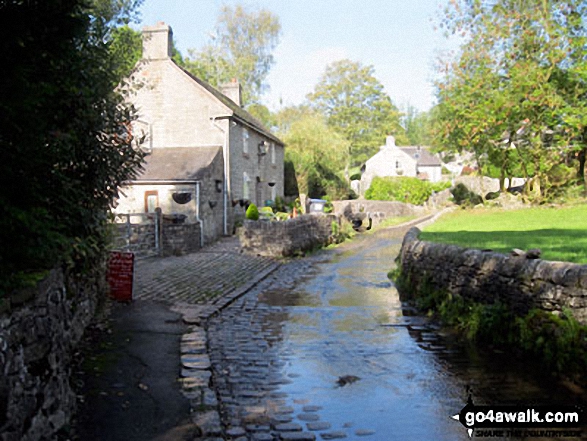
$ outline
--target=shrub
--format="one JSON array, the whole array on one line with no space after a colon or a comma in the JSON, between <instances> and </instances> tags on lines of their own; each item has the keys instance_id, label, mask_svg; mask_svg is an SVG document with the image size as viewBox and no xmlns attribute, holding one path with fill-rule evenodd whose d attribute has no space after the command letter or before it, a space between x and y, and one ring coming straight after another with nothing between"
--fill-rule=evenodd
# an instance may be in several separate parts
<instances>
[{"instance_id":1,"label":"shrub","mask_svg":"<svg viewBox=\"0 0 587 441\"><path fill-rule=\"evenodd\" d=\"M246 211L245 215L246 219L251 220L257 221L259 218L259 212L256 205L254 204L250 204Z\"/></svg>"},{"instance_id":2,"label":"shrub","mask_svg":"<svg viewBox=\"0 0 587 441\"><path fill-rule=\"evenodd\" d=\"M459 183L450 190L456 204L465 207L473 206L483 203L481 196L469 190L463 183Z\"/></svg>"},{"instance_id":3,"label":"shrub","mask_svg":"<svg viewBox=\"0 0 587 441\"><path fill-rule=\"evenodd\" d=\"M412 177L375 177L372 182L370 187L365 194L365 198L371 200L382 200L397 201L409 203L416 205L421 205L428 200L433 191L440 191L441 189L448 188L446 183L437 183L435 184Z\"/></svg>"},{"instance_id":4,"label":"shrub","mask_svg":"<svg viewBox=\"0 0 587 441\"><path fill-rule=\"evenodd\" d=\"M0 296L34 280L37 273L64 263L75 273L83 273L97 267L107 245L107 211L121 183L134 177L143 155L133 148L131 128L133 112L113 90L119 79L115 74L117 62L108 49L108 29L102 17L85 8L92 2L31 0L26 2L4 2L0 5L2 22L0 44L0 59L9 61L0 80L0 110L0 173L4 183L0 190Z\"/></svg>"}]
</instances>

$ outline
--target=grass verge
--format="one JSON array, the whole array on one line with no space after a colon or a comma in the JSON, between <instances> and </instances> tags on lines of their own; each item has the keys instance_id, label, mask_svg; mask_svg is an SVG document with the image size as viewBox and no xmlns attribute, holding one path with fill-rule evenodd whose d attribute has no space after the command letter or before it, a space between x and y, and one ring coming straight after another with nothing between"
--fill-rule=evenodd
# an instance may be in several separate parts
<instances>
[{"instance_id":1,"label":"grass verge","mask_svg":"<svg viewBox=\"0 0 587 441\"><path fill-rule=\"evenodd\" d=\"M564 261L587 264L587 204L567 207L543 207L509 211L492 209L478 209L466 211L459 210L444 216L436 222L425 229L420 236L421 240L452 244L471 248L491 249L497 252L508 253L513 248L527 249L538 248L542 250L541 257L547 260Z\"/></svg>"}]
</instances>

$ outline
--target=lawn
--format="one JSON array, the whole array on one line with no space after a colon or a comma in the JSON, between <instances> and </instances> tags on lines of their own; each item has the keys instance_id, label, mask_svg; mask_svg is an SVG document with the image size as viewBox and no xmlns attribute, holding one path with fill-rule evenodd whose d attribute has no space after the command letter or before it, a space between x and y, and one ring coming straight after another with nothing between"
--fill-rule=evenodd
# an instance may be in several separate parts
<instances>
[{"instance_id":1,"label":"lawn","mask_svg":"<svg viewBox=\"0 0 587 441\"><path fill-rule=\"evenodd\" d=\"M512 248L526 249L537 248L542 250L542 258L547 260L566 261L587 264L587 204L567 207L530 208L510 211L491 209L471 210L467 211L459 210L444 216L435 223L427 227L419 237L424 240L459 245L465 247L484 249L491 249L498 252L509 253Z\"/></svg>"}]
</instances>

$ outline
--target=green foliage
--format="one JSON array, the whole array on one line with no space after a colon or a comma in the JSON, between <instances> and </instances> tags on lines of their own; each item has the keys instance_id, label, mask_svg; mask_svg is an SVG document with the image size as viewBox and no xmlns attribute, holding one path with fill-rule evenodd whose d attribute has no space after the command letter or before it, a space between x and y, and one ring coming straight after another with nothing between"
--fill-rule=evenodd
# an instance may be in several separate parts
<instances>
[{"instance_id":1,"label":"green foliage","mask_svg":"<svg viewBox=\"0 0 587 441\"><path fill-rule=\"evenodd\" d=\"M123 26L113 30L109 50L116 63L115 69L116 85L121 80L128 77L134 67L141 57L142 53L142 37L140 32L134 30L128 26Z\"/></svg>"},{"instance_id":2,"label":"green foliage","mask_svg":"<svg viewBox=\"0 0 587 441\"><path fill-rule=\"evenodd\" d=\"M525 317L517 318L515 322L519 332L519 343L523 349L537 356L543 357L548 366L557 371L585 372L587 368L587 326L580 325L569 310L564 310L560 316L536 309L529 312Z\"/></svg>"},{"instance_id":3,"label":"green foliage","mask_svg":"<svg viewBox=\"0 0 587 441\"><path fill-rule=\"evenodd\" d=\"M412 177L375 177L372 181L370 187L365 193L365 198L371 200L379 200L398 201L417 205L421 205L428 200L433 191L438 191L444 184L438 185Z\"/></svg>"},{"instance_id":4,"label":"green foliage","mask_svg":"<svg viewBox=\"0 0 587 441\"><path fill-rule=\"evenodd\" d=\"M324 212L327 213L331 213L334 211L334 207L332 203L332 197L329 195L324 195L319 199L325 200L326 202L324 206Z\"/></svg>"},{"instance_id":5,"label":"green foliage","mask_svg":"<svg viewBox=\"0 0 587 441\"><path fill-rule=\"evenodd\" d=\"M276 123L274 115L270 111L265 105L254 103L246 107L246 109L249 113L263 124L266 128L270 129L275 127Z\"/></svg>"},{"instance_id":6,"label":"green foliage","mask_svg":"<svg viewBox=\"0 0 587 441\"><path fill-rule=\"evenodd\" d=\"M246 219L251 220L257 221L259 218L259 212L257 206L254 204L250 204L246 211L245 216Z\"/></svg>"},{"instance_id":7,"label":"green foliage","mask_svg":"<svg viewBox=\"0 0 587 441\"><path fill-rule=\"evenodd\" d=\"M244 104L256 103L267 88L265 81L271 67L274 62L272 51L278 44L281 27L278 17L266 9L250 10L238 4L234 6L224 5L217 20L215 32L209 44L199 51L189 50L190 58L185 61L185 68L195 75L216 87L234 78L238 79L242 87L242 98Z\"/></svg>"},{"instance_id":8,"label":"green foliage","mask_svg":"<svg viewBox=\"0 0 587 441\"><path fill-rule=\"evenodd\" d=\"M129 128L134 115L113 90L118 62L108 50L108 39L112 29L108 26L122 16L98 17L95 10L85 9L85 3L77 0L61 1L32 1L4 4L0 16L0 58L4 67L0 83L3 92L0 97L0 173L3 181L0 192L0 291L4 293L16 288L27 274L50 268L61 263L68 263L76 272L95 266L106 246L106 213L122 182L132 178L142 159L142 154L133 148L133 140Z\"/></svg>"},{"instance_id":9,"label":"green foliage","mask_svg":"<svg viewBox=\"0 0 587 441\"><path fill-rule=\"evenodd\" d=\"M404 298L407 291L413 293L405 300L412 300L417 308L440 320L445 325L454 328L466 340L486 345L494 345L521 350L540 359L547 369L567 375L584 373L587 368L587 326L580 325L569 310L564 310L560 316L538 309L531 310L524 316L515 315L510 306L499 301L489 304L481 303L442 291L433 289L425 279L416 290L402 273L400 269L389 271L388 275L395 283Z\"/></svg>"},{"instance_id":10,"label":"green foliage","mask_svg":"<svg viewBox=\"0 0 587 441\"><path fill-rule=\"evenodd\" d=\"M344 219L341 219L341 225L336 221L332 221L331 226L331 234L328 242L332 245L340 244L346 240L351 239L356 233L349 222Z\"/></svg>"},{"instance_id":11,"label":"green foliage","mask_svg":"<svg viewBox=\"0 0 587 441\"><path fill-rule=\"evenodd\" d=\"M424 145L428 146L432 144L432 141L430 116L428 112L420 112L409 104L402 118L402 126L404 127L408 144L414 146L422 146Z\"/></svg>"},{"instance_id":12,"label":"green foliage","mask_svg":"<svg viewBox=\"0 0 587 441\"><path fill-rule=\"evenodd\" d=\"M299 192L317 199L326 193L334 198L349 198L350 190L343 177L337 174L336 170L342 169L345 165L349 143L339 134L327 125L322 117L315 113L301 113L298 119L289 123L287 131L279 134L281 138L287 145L286 154L286 159L291 162L295 170Z\"/></svg>"},{"instance_id":13,"label":"green foliage","mask_svg":"<svg viewBox=\"0 0 587 441\"><path fill-rule=\"evenodd\" d=\"M263 207L261 207L258 211L259 218L269 220L275 220L276 218L271 207L267 206Z\"/></svg>"},{"instance_id":14,"label":"green foliage","mask_svg":"<svg viewBox=\"0 0 587 441\"><path fill-rule=\"evenodd\" d=\"M482 197L468 189L466 185L462 183L458 183L457 185L450 190L453 197L455 203L463 207L472 207L479 204L483 202Z\"/></svg>"},{"instance_id":15,"label":"green foliage","mask_svg":"<svg viewBox=\"0 0 587 441\"><path fill-rule=\"evenodd\" d=\"M407 142L399 120L400 115L398 110L384 91L383 85L374 77L374 66L364 66L360 63L347 60L341 60L328 65L325 72L316 86L314 91L308 97L312 107L326 116L328 125L333 128L349 142L348 151L339 153L346 156L347 164L347 170L352 166L361 164L374 154L390 132L394 134L399 144Z\"/></svg>"},{"instance_id":16,"label":"green foliage","mask_svg":"<svg viewBox=\"0 0 587 441\"><path fill-rule=\"evenodd\" d=\"M433 112L436 141L447 150L472 152L482 171L503 178L514 175L522 176L531 179L526 191L539 201L558 185L569 182L569 175L560 170L560 164L566 160L581 175L583 163L575 160L569 161L569 152L585 152L585 128L587 124L587 44L587 33L585 23L587 4L581 0L545 0L538 4L531 2L457 0L449 3L443 25L449 32L461 34L465 37L457 58L453 60L445 60L440 67L441 80L437 84L439 103Z\"/></svg>"},{"instance_id":17,"label":"green foliage","mask_svg":"<svg viewBox=\"0 0 587 441\"><path fill-rule=\"evenodd\" d=\"M274 203L272 208L274 213L283 212L287 211L286 210L286 205L284 199L279 196L278 195L275 199Z\"/></svg>"},{"instance_id":18,"label":"green foliage","mask_svg":"<svg viewBox=\"0 0 587 441\"><path fill-rule=\"evenodd\" d=\"M89 12L94 23L98 22L109 29L116 29L117 27L126 26L132 22L138 22L139 18L139 9L145 0L89 0L82 4L89 8Z\"/></svg>"}]
</instances>

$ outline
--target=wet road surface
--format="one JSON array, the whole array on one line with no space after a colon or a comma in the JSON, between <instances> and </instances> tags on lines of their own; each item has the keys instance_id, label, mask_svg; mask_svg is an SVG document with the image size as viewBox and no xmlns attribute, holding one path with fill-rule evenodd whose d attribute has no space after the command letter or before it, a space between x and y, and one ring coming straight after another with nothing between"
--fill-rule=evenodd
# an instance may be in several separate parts
<instances>
[{"instance_id":1,"label":"wet road surface","mask_svg":"<svg viewBox=\"0 0 587 441\"><path fill-rule=\"evenodd\" d=\"M386 276L401 245L402 231L360 237L350 246L286 264L269 278L210 321L208 331L209 347L223 420L228 426L228 435L240 440L306 439L433 440L469 440L464 428L449 417L460 411L467 399L467 387L472 388L477 404L550 403L554 400L565 403L581 398L541 377L531 367L498 352L482 353L467 351L452 343L433 323L401 304L397 291Z\"/></svg>"}]
</instances>

